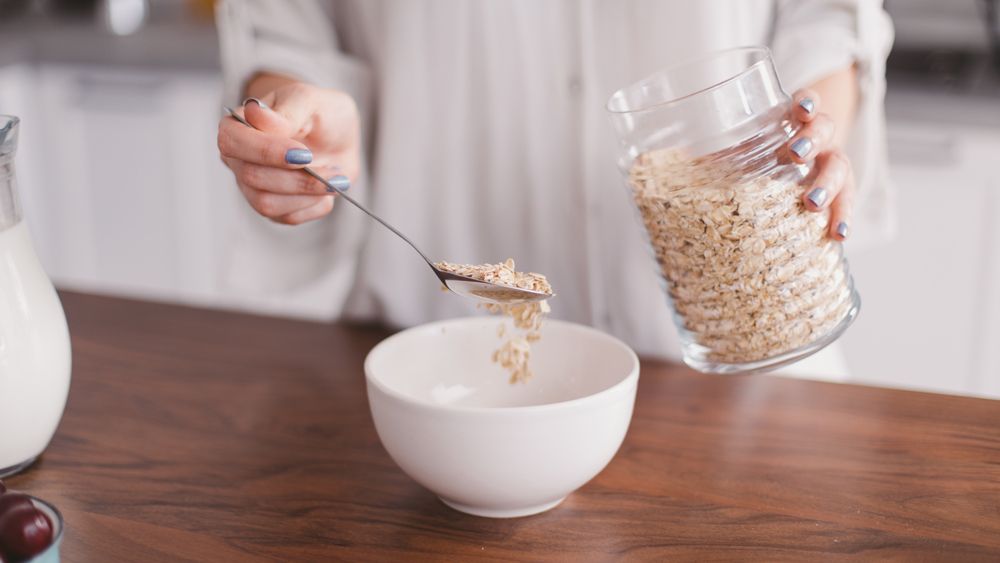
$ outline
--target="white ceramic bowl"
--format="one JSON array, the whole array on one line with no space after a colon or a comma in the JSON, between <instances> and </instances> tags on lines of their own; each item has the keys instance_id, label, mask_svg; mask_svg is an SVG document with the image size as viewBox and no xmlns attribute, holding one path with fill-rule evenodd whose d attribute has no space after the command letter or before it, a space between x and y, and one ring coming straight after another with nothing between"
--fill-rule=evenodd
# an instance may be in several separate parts
<instances>
[{"instance_id":1,"label":"white ceramic bowl","mask_svg":"<svg viewBox=\"0 0 1000 563\"><path fill-rule=\"evenodd\" d=\"M477 317L428 324L403 331L376 345L365 361L369 402L378 434L388 453L407 474L457 510L486 517L515 517L538 513L558 505L566 496L598 474L613 457L623 440L631 418L639 372L638 360L633 351L617 339L589 327L550 320L543 327L541 340L533 345L530 363L535 376L526 383L510 385L507 373L489 359L501 342L497 334L500 317Z\"/></svg>"}]
</instances>

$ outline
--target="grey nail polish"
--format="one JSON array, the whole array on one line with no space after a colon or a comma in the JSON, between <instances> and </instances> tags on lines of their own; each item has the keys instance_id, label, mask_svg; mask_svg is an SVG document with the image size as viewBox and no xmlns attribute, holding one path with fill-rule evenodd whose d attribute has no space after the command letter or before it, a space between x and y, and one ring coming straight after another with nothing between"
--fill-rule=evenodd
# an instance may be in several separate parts
<instances>
[{"instance_id":1,"label":"grey nail polish","mask_svg":"<svg viewBox=\"0 0 1000 563\"><path fill-rule=\"evenodd\" d=\"M816 187L810 191L807 195L807 199L811 202L818 208L822 207L826 201L828 196L828 193L826 189L821 187Z\"/></svg>"},{"instance_id":2,"label":"grey nail polish","mask_svg":"<svg viewBox=\"0 0 1000 563\"><path fill-rule=\"evenodd\" d=\"M246 106L248 102L254 102L264 109L270 109L268 105L257 98L253 97L249 97L244 100L242 106Z\"/></svg>"},{"instance_id":3,"label":"grey nail polish","mask_svg":"<svg viewBox=\"0 0 1000 563\"><path fill-rule=\"evenodd\" d=\"M306 149L291 149L286 152L285 159L288 164L308 164L312 162L313 156L310 150Z\"/></svg>"},{"instance_id":4,"label":"grey nail polish","mask_svg":"<svg viewBox=\"0 0 1000 563\"><path fill-rule=\"evenodd\" d=\"M328 182L338 189L343 191L347 191L351 187L350 180L345 176L341 175L337 175L328 179Z\"/></svg>"},{"instance_id":5,"label":"grey nail polish","mask_svg":"<svg viewBox=\"0 0 1000 563\"><path fill-rule=\"evenodd\" d=\"M808 97L801 100L798 105L809 114L812 114L815 108L814 101Z\"/></svg>"},{"instance_id":6,"label":"grey nail polish","mask_svg":"<svg viewBox=\"0 0 1000 563\"><path fill-rule=\"evenodd\" d=\"M846 239L848 235L849 228L847 222L841 221L836 228L836 232L842 239Z\"/></svg>"},{"instance_id":7,"label":"grey nail polish","mask_svg":"<svg viewBox=\"0 0 1000 563\"><path fill-rule=\"evenodd\" d=\"M802 137L793 142L790 146L790 150L796 154L799 158L803 158L811 152L814 143L807 137Z\"/></svg>"}]
</instances>

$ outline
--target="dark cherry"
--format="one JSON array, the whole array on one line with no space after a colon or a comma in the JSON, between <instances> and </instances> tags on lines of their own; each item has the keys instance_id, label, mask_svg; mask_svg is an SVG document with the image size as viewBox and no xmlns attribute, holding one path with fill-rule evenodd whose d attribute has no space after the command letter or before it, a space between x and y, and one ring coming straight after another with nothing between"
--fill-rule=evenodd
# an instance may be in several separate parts
<instances>
[{"instance_id":1,"label":"dark cherry","mask_svg":"<svg viewBox=\"0 0 1000 563\"><path fill-rule=\"evenodd\" d=\"M0 550L9 557L17 559L25 559L30 558L43 551L51 545L53 537L53 525L46 514L33 505L29 507L19 507L0 514Z\"/></svg>"},{"instance_id":2,"label":"dark cherry","mask_svg":"<svg viewBox=\"0 0 1000 563\"><path fill-rule=\"evenodd\" d=\"M9 492L0 496L0 518L9 511L15 510L21 508L34 508L34 505L28 495L16 492Z\"/></svg>"}]
</instances>

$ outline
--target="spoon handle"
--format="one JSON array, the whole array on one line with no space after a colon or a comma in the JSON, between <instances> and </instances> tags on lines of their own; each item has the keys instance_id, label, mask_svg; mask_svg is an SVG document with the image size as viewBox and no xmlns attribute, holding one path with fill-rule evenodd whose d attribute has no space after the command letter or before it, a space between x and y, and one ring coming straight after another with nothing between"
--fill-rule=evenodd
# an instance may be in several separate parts
<instances>
[{"instance_id":1,"label":"spoon handle","mask_svg":"<svg viewBox=\"0 0 1000 563\"><path fill-rule=\"evenodd\" d=\"M345 193L346 188L342 188L328 180L324 178L310 167L304 167L302 170L309 175L326 186L327 191L331 193L336 193L363 212L402 239L418 253L432 269L437 270L432 261L406 236L394 227L372 212L350 196ZM230 107L224 106L224 109L235 119L246 126L255 129L252 125L239 115ZM349 187L349 180L344 176L339 176L338 183Z\"/></svg>"},{"instance_id":2,"label":"spoon handle","mask_svg":"<svg viewBox=\"0 0 1000 563\"><path fill-rule=\"evenodd\" d=\"M328 192L336 191L339 196L342 197L376 221L402 239L414 249L430 266L434 267L433 263L429 259L412 241L401 232L368 209L350 196L346 194L344 190L330 181L325 179L311 168L306 167L302 169L308 174L325 185ZM344 177L342 183L346 183L350 181Z\"/></svg>"}]
</instances>

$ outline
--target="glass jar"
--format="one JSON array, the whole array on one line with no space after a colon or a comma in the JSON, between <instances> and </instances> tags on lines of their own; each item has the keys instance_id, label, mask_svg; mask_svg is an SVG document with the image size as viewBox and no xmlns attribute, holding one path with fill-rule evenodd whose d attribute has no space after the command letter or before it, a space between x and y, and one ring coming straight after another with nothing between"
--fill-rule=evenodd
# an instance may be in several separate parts
<instances>
[{"instance_id":1,"label":"glass jar","mask_svg":"<svg viewBox=\"0 0 1000 563\"><path fill-rule=\"evenodd\" d=\"M19 121L16 117L0 115L0 478L15 473L30 465L48 445L63 414L70 382L70 342L65 318L58 296L36 257L18 200L14 162L17 145Z\"/></svg>"},{"instance_id":2,"label":"glass jar","mask_svg":"<svg viewBox=\"0 0 1000 563\"><path fill-rule=\"evenodd\" d=\"M613 94L607 105L620 142L618 162L649 240L680 333L685 363L703 372L726 373L761 371L785 365L814 353L836 339L852 322L861 307L840 243L827 236L828 212L808 212L800 199L812 177L811 166L791 162L783 148L800 126L790 118L791 99L780 86L769 51L761 46L726 50L652 75Z\"/></svg>"}]
</instances>

